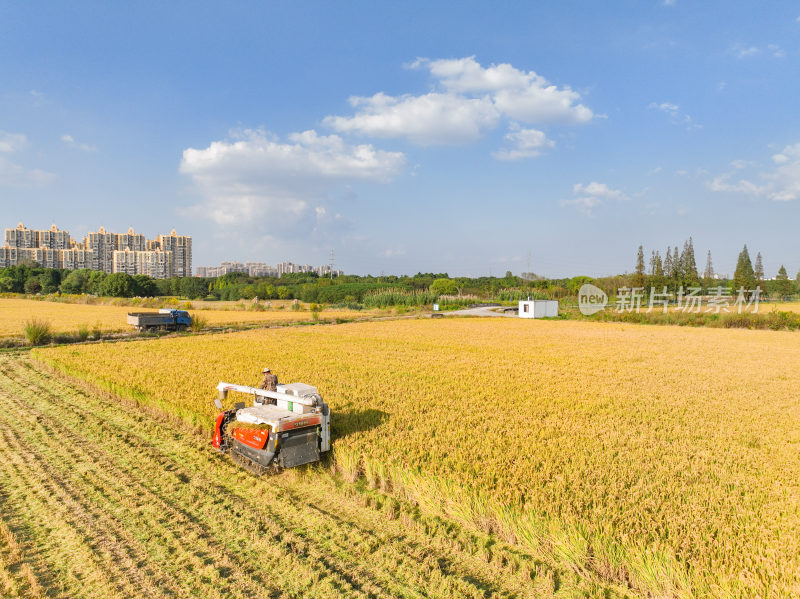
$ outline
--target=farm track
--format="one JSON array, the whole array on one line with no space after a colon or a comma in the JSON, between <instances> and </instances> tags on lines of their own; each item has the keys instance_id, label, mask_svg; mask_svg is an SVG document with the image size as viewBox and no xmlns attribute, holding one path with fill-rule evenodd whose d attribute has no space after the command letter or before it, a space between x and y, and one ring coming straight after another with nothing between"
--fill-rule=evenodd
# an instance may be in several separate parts
<instances>
[{"instance_id":1,"label":"farm track","mask_svg":"<svg viewBox=\"0 0 800 599\"><path fill-rule=\"evenodd\" d=\"M38 368L26 356L0 355L0 596L47 597L536 597L570 594L578 580L533 561L492 538L468 533L454 524L420 514L413 506L368 489L347 484L320 466L254 479L208 448L206 440L138 410L133 404L114 400Z\"/></svg>"}]
</instances>

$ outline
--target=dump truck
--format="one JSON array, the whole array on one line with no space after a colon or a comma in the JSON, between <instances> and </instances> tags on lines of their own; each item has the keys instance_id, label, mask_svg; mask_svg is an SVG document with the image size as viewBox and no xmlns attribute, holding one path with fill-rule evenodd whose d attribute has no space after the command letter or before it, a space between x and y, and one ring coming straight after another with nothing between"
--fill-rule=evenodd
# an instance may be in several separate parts
<instances>
[{"instance_id":1,"label":"dump truck","mask_svg":"<svg viewBox=\"0 0 800 599\"><path fill-rule=\"evenodd\" d=\"M234 462L256 475L318 461L322 454L330 450L330 409L314 386L303 383L277 384L277 392L224 382L220 382L217 388L219 396L213 401L220 412L216 418L212 446L223 453L227 453ZM224 411L223 402L231 391L252 395L254 404L247 408L244 403L236 403L233 408Z\"/></svg>"},{"instance_id":2,"label":"dump truck","mask_svg":"<svg viewBox=\"0 0 800 599\"><path fill-rule=\"evenodd\" d=\"M169 331L184 330L192 324L192 319L188 312L183 310L166 309L162 309L157 312L140 312L128 313L127 318L127 323L134 326L139 331L171 330Z\"/></svg>"}]
</instances>

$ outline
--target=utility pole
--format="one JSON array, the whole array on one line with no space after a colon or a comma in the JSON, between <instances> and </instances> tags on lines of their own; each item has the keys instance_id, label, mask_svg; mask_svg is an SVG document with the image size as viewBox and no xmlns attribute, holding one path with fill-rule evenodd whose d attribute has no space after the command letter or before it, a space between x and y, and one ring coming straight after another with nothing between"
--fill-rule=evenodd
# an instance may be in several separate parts
<instances>
[{"instance_id":1,"label":"utility pole","mask_svg":"<svg viewBox=\"0 0 800 599\"><path fill-rule=\"evenodd\" d=\"M334 251L332 248L330 251L330 263L329 261L330 269L330 278L332 281L333 275L333 269L335 261Z\"/></svg>"}]
</instances>

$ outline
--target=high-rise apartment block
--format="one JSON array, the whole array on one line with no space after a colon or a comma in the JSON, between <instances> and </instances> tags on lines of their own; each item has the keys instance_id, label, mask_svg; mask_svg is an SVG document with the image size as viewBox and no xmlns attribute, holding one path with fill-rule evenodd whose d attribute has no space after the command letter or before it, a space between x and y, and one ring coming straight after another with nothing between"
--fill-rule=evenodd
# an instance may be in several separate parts
<instances>
[{"instance_id":1,"label":"high-rise apartment block","mask_svg":"<svg viewBox=\"0 0 800 599\"><path fill-rule=\"evenodd\" d=\"M46 268L83 269L100 270L109 273L124 272L130 274L144 274L154 278L168 278L174 276L192 276L192 241L190 236L179 236L174 229L169 235L159 235L155 240L149 240L142 234L136 234L132 228L123 234L107 232L102 226L97 232L89 233L82 243L74 242L68 231L60 230L54 225L48 230L27 229L21 222L15 229L5 229L5 246L0 247L0 268L32 261Z\"/></svg>"}]
</instances>

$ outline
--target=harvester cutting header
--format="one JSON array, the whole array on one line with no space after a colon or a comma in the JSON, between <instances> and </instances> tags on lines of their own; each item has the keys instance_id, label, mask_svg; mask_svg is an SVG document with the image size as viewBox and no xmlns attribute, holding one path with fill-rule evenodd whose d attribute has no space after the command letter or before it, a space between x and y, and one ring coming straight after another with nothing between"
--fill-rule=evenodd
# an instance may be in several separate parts
<instances>
[{"instance_id":1,"label":"harvester cutting header","mask_svg":"<svg viewBox=\"0 0 800 599\"><path fill-rule=\"evenodd\" d=\"M322 453L330 450L330 411L315 387L302 383L278 384L273 374L271 384L261 385L269 388L260 388L223 382L218 384L219 397L214 401L218 409L223 410L222 402L231 391L253 395L253 405L246 408L244 403L238 403L231 409L223 411L217 416L212 445L221 451L230 453L232 460L256 474L263 474L268 468L277 466L287 468L318 461ZM270 378L265 375L265 383Z\"/></svg>"}]
</instances>

